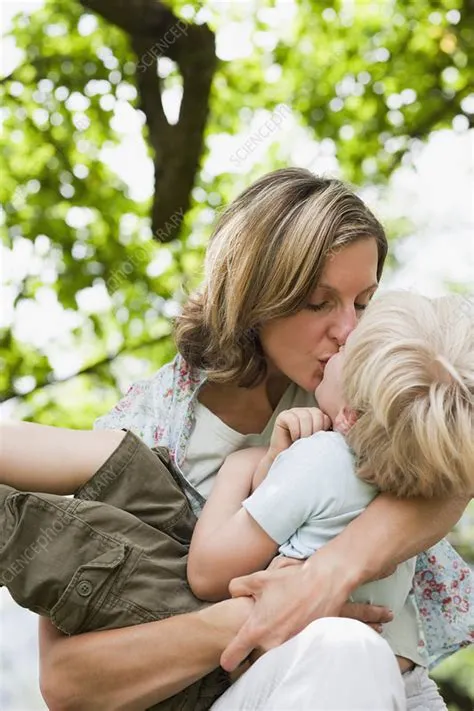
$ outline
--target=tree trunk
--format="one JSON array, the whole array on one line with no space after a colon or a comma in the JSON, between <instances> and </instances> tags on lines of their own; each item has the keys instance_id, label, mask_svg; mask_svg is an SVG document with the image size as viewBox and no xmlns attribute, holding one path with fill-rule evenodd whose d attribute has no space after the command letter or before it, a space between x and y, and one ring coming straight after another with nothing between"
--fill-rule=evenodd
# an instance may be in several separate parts
<instances>
[{"instance_id":1,"label":"tree trunk","mask_svg":"<svg viewBox=\"0 0 474 711\"><path fill-rule=\"evenodd\" d=\"M163 242L169 242L179 234L183 216L189 207L190 197L202 152L204 131L208 115L210 90L217 62L214 33L205 25L194 25L177 18L170 9L157 0L80 0L84 7L97 13L129 34L132 46L137 56L137 85L141 107L147 118L149 141L154 153L155 191L152 213L152 229L155 238ZM182 75L183 93L178 122L173 126L167 121L162 104L162 84L157 72L157 59L165 56L176 62Z\"/></svg>"}]
</instances>

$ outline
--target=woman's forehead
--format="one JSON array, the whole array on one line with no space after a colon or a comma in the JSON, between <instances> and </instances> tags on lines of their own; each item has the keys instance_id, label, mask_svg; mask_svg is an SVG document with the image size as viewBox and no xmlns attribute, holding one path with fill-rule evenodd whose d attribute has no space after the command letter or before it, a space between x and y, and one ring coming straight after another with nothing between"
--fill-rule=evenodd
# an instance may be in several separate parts
<instances>
[{"instance_id":1,"label":"woman's forehead","mask_svg":"<svg viewBox=\"0 0 474 711\"><path fill-rule=\"evenodd\" d=\"M330 295L341 296L347 294L357 296L363 296L367 293L370 297L378 287L377 272L377 263L359 265L355 264L346 266L343 268L331 268L330 264L323 272L320 279L316 285L314 291L325 292Z\"/></svg>"},{"instance_id":2,"label":"woman's forehead","mask_svg":"<svg viewBox=\"0 0 474 711\"><path fill-rule=\"evenodd\" d=\"M375 239L368 238L347 246L330 255L326 260L318 285L322 288L338 291L348 288L355 287L361 292L377 286L378 247Z\"/></svg>"}]
</instances>

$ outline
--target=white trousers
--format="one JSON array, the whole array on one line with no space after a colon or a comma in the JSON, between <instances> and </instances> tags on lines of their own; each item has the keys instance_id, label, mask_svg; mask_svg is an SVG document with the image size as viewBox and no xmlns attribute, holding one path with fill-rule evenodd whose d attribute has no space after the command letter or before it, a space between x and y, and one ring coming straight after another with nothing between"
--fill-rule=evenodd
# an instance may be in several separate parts
<instances>
[{"instance_id":1,"label":"white trousers","mask_svg":"<svg viewBox=\"0 0 474 711\"><path fill-rule=\"evenodd\" d=\"M422 697L424 677L416 677L416 702L412 705L407 698L404 681L395 657L388 644L380 635L363 623L345 618L324 618L311 623L307 628L284 644L266 653L244 674L235 683L212 707L212 711L417 711L439 711L447 709L435 690L433 697L435 703L424 706ZM426 675L426 682L432 684ZM411 687L415 681L411 677Z\"/></svg>"}]
</instances>

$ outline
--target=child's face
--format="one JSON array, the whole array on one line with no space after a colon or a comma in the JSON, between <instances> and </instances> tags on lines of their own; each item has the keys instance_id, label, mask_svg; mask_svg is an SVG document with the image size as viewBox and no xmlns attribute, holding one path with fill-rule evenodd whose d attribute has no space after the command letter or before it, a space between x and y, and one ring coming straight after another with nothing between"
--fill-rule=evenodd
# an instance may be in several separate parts
<instances>
[{"instance_id":1,"label":"child's face","mask_svg":"<svg viewBox=\"0 0 474 711\"><path fill-rule=\"evenodd\" d=\"M329 416L334 424L337 415L344 407L345 403L342 385L342 372L345 355L343 346L338 353L331 358L326 365L323 378L321 382L315 391L315 395L319 408Z\"/></svg>"}]
</instances>

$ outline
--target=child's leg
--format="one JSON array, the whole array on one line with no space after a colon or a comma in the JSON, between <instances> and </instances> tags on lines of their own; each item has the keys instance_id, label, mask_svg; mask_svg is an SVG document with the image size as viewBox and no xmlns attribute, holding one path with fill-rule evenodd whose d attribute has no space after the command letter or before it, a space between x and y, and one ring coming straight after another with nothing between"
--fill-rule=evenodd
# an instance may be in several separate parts
<instances>
[{"instance_id":1,"label":"child's leg","mask_svg":"<svg viewBox=\"0 0 474 711\"><path fill-rule=\"evenodd\" d=\"M148 447L133 433L127 432L122 441L95 473L75 494L76 498L103 502L128 512L150 526L166 532L178 540L189 545L196 520L186 497L173 475L167 450L163 447L152 450Z\"/></svg>"},{"instance_id":2,"label":"child's leg","mask_svg":"<svg viewBox=\"0 0 474 711\"><path fill-rule=\"evenodd\" d=\"M186 579L187 551L195 520L184 495L165 465L166 455L160 450L161 459L129 432L75 499L45 494L22 493L5 486L0 486L0 582L8 587L17 602L51 618L54 624L67 634L132 625L202 608L204 604L193 596ZM228 685L228 676L221 670L217 670L171 699L155 707L161 710L182 709L191 710L208 708ZM123 511L113 506L90 500L94 497L108 500L131 510ZM139 520L134 514L142 515L146 522Z\"/></svg>"},{"instance_id":3,"label":"child's leg","mask_svg":"<svg viewBox=\"0 0 474 711\"><path fill-rule=\"evenodd\" d=\"M26 422L8 422L0 424L0 483L25 491L39 491L55 494L71 494L86 482L119 444L125 436L124 432L119 430L86 431L65 429Z\"/></svg>"},{"instance_id":4,"label":"child's leg","mask_svg":"<svg viewBox=\"0 0 474 711\"><path fill-rule=\"evenodd\" d=\"M194 526L195 518L180 488L170 473L167 451L163 447L152 451L130 432L115 430L89 431L71 430L22 422L0 423L0 483L25 491L35 491L53 494L71 494L75 492L78 498L105 502L130 512L152 526L160 528L187 540Z\"/></svg>"},{"instance_id":5,"label":"child's leg","mask_svg":"<svg viewBox=\"0 0 474 711\"><path fill-rule=\"evenodd\" d=\"M284 643L261 656L212 707L213 711L406 711L404 688L401 676L393 654L387 642L379 635L359 621L342 618L323 618L312 622L302 631ZM422 711L426 711L432 707L425 706Z\"/></svg>"},{"instance_id":6,"label":"child's leg","mask_svg":"<svg viewBox=\"0 0 474 711\"><path fill-rule=\"evenodd\" d=\"M207 606L194 597L186 582L187 544L180 542L167 533L154 529L130 514L103 503L48 495L22 493L0 486L0 579L20 604L49 617L58 628L68 634L133 625L200 609ZM228 675L219 668L183 691L153 707L154 711L205 711L229 686Z\"/></svg>"},{"instance_id":7,"label":"child's leg","mask_svg":"<svg viewBox=\"0 0 474 711\"><path fill-rule=\"evenodd\" d=\"M160 458L131 433L127 433L118 446L74 499L47 494L21 492L0 484L0 580L19 604L51 618L57 627L67 634L93 629L119 627L198 609L204 606L192 594L187 584L186 572L187 552L196 520L185 496L164 463L165 453Z\"/></svg>"},{"instance_id":8,"label":"child's leg","mask_svg":"<svg viewBox=\"0 0 474 711\"><path fill-rule=\"evenodd\" d=\"M49 618L62 632L70 634L96 629L128 626L202 608L203 604L193 596L186 582L187 543L149 526L130 514L103 503L41 494L21 492L0 485L0 583L6 586L17 603Z\"/></svg>"}]
</instances>

